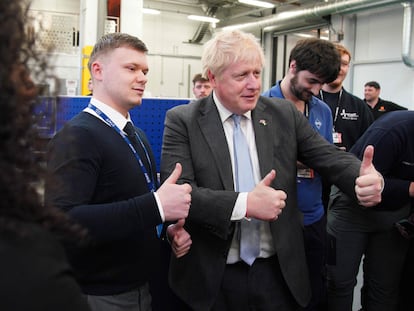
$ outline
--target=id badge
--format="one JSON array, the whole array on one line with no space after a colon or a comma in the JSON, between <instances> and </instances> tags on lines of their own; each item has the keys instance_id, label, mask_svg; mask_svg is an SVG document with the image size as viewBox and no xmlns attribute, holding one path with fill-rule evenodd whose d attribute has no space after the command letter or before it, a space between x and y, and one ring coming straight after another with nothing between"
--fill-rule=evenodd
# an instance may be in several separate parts
<instances>
[{"instance_id":1,"label":"id badge","mask_svg":"<svg viewBox=\"0 0 414 311\"><path fill-rule=\"evenodd\" d=\"M297 170L297 177L306 178L314 178L314 170L310 168L302 168Z\"/></svg>"},{"instance_id":2,"label":"id badge","mask_svg":"<svg viewBox=\"0 0 414 311\"><path fill-rule=\"evenodd\" d=\"M336 144L341 144L342 142L342 134L338 132L333 132L333 143Z\"/></svg>"}]
</instances>

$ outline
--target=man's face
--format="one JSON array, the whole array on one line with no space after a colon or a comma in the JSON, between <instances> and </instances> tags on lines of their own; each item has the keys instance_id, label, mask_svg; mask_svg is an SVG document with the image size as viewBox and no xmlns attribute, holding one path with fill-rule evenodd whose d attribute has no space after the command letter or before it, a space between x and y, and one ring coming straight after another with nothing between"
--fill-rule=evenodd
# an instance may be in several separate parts
<instances>
[{"instance_id":1,"label":"man's face","mask_svg":"<svg viewBox=\"0 0 414 311\"><path fill-rule=\"evenodd\" d=\"M347 75L349 69L350 63L350 58L348 54L343 54L341 57L341 62L340 71L337 77L333 82L329 83L330 86L335 88L341 86Z\"/></svg>"},{"instance_id":2,"label":"man's face","mask_svg":"<svg viewBox=\"0 0 414 311\"><path fill-rule=\"evenodd\" d=\"M323 84L322 80L315 75L311 73L307 70L302 70L300 71L296 71L293 76L290 80L290 89L292 94L298 99L307 102L311 99L312 95L318 95L321 88Z\"/></svg>"},{"instance_id":3,"label":"man's face","mask_svg":"<svg viewBox=\"0 0 414 311\"><path fill-rule=\"evenodd\" d=\"M194 86L193 89L194 96L198 99L201 98L208 96L210 94L212 89L211 86L210 82L206 81L206 82L201 81L197 81Z\"/></svg>"},{"instance_id":4,"label":"man's face","mask_svg":"<svg viewBox=\"0 0 414 311\"><path fill-rule=\"evenodd\" d=\"M92 79L89 79L88 82L87 86L89 91L92 92L93 90L93 86Z\"/></svg>"},{"instance_id":5,"label":"man's face","mask_svg":"<svg viewBox=\"0 0 414 311\"><path fill-rule=\"evenodd\" d=\"M371 86L365 86L364 89L364 96L365 100L370 101L375 101L378 99L380 92L380 90L375 88Z\"/></svg>"},{"instance_id":6,"label":"man's face","mask_svg":"<svg viewBox=\"0 0 414 311\"><path fill-rule=\"evenodd\" d=\"M255 108L258 99L260 95L261 85L261 65L259 61L255 62L240 61L228 65L218 77L210 72L209 77L217 96L223 105L231 112L239 115Z\"/></svg>"},{"instance_id":7,"label":"man's face","mask_svg":"<svg viewBox=\"0 0 414 311\"><path fill-rule=\"evenodd\" d=\"M124 114L134 107L141 104L142 99L147 81L148 66L146 53L126 47L120 47L102 56L92 64L92 69L95 78L94 89L94 96Z\"/></svg>"}]
</instances>

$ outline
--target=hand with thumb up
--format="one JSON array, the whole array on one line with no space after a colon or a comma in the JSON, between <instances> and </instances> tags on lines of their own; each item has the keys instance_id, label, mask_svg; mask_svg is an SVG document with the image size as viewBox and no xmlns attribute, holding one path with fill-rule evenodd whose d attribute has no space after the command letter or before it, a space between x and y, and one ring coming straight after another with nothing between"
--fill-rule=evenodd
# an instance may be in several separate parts
<instances>
[{"instance_id":1,"label":"hand with thumb up","mask_svg":"<svg viewBox=\"0 0 414 311\"><path fill-rule=\"evenodd\" d=\"M371 207L376 205L381 202L382 196L382 191L384 187L384 180L382 176L375 168L372 162L374 154L374 147L370 145L366 147L361 164L359 177L355 180L355 192L360 204L366 207Z\"/></svg>"},{"instance_id":2,"label":"hand with thumb up","mask_svg":"<svg viewBox=\"0 0 414 311\"><path fill-rule=\"evenodd\" d=\"M276 175L275 170L271 170L256 186L247 196L247 204L246 217L250 218L254 218L267 221L272 221L276 220L282 211L286 204L285 201L287 197L286 193L281 190L277 190L271 187L271 182L275 179Z\"/></svg>"},{"instance_id":3,"label":"hand with thumb up","mask_svg":"<svg viewBox=\"0 0 414 311\"><path fill-rule=\"evenodd\" d=\"M156 192L161 202L165 218L165 221L175 221L179 219L183 219L187 217L191 203L191 193L192 189L189 184L184 184L180 185L176 183L180 176L182 172L182 168L181 164L177 163L174 170L161 186Z\"/></svg>"},{"instance_id":4,"label":"hand with thumb up","mask_svg":"<svg viewBox=\"0 0 414 311\"><path fill-rule=\"evenodd\" d=\"M170 225L167 229L167 233L174 255L178 258L182 257L189 252L192 242L190 234L184 229L184 225L185 221L184 219L180 219L177 223Z\"/></svg>"}]
</instances>

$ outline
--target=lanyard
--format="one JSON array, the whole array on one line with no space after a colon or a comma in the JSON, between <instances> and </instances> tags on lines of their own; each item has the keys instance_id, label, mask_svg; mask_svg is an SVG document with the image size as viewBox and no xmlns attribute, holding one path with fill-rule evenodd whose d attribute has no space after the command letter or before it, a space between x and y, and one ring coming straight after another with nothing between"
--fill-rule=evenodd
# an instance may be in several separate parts
<instances>
[{"instance_id":1,"label":"lanyard","mask_svg":"<svg viewBox=\"0 0 414 311\"><path fill-rule=\"evenodd\" d=\"M124 132L120 130L110 118L98 108L92 104L90 102L88 106L91 110L92 110L99 116L108 124L121 135L124 140L128 145L132 151L139 164L142 171L145 177L148 187L148 189L152 192L156 191L156 189L154 183L152 179L148 173L139 155L132 144L128 137L126 136ZM147 157L149 164L150 166L151 164L147 151L143 144L138 135L136 135L142 145Z\"/></svg>"},{"instance_id":2,"label":"lanyard","mask_svg":"<svg viewBox=\"0 0 414 311\"><path fill-rule=\"evenodd\" d=\"M343 89L341 88L336 106L335 111L333 122L333 128L335 131L335 125L337 120L340 107L342 95ZM322 101L324 101L323 95L323 91L321 89L320 93Z\"/></svg>"},{"instance_id":3,"label":"lanyard","mask_svg":"<svg viewBox=\"0 0 414 311\"><path fill-rule=\"evenodd\" d=\"M308 102L305 102L304 107L304 115L308 120L309 118L309 106Z\"/></svg>"}]
</instances>

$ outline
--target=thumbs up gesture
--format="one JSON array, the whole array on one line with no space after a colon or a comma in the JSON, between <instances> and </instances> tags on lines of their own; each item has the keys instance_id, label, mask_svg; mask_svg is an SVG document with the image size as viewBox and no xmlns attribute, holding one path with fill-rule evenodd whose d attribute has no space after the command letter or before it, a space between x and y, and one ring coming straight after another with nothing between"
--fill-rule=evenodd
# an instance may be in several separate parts
<instances>
[{"instance_id":1,"label":"thumbs up gesture","mask_svg":"<svg viewBox=\"0 0 414 311\"><path fill-rule=\"evenodd\" d=\"M183 256L189 252L192 242L190 234L184 229L184 225L185 221L184 219L180 219L177 223L170 225L167 229L167 233L169 240L171 243L171 247L176 257L179 258Z\"/></svg>"},{"instance_id":2,"label":"thumbs up gesture","mask_svg":"<svg viewBox=\"0 0 414 311\"><path fill-rule=\"evenodd\" d=\"M182 172L182 167L180 163L177 163L174 170L161 186L156 192L161 203L162 208L164 213L165 221L175 221L179 219L186 218L188 214L191 203L191 193L192 189L189 184L181 184L183 185L176 184Z\"/></svg>"},{"instance_id":3,"label":"thumbs up gesture","mask_svg":"<svg viewBox=\"0 0 414 311\"><path fill-rule=\"evenodd\" d=\"M276 174L275 170L271 170L256 186L252 191L248 193L247 200L247 206L246 217L253 218L270 221L276 220L284 207L287 196L285 192L281 190L276 190L270 186L274 178L275 180Z\"/></svg>"},{"instance_id":4,"label":"thumbs up gesture","mask_svg":"<svg viewBox=\"0 0 414 311\"><path fill-rule=\"evenodd\" d=\"M381 202L381 195L384 185L384 180L381 174L377 171L372 163L374 152L374 146L367 146L364 153L360 169L360 173L355 183L355 192L360 204L366 207L374 206Z\"/></svg>"}]
</instances>

